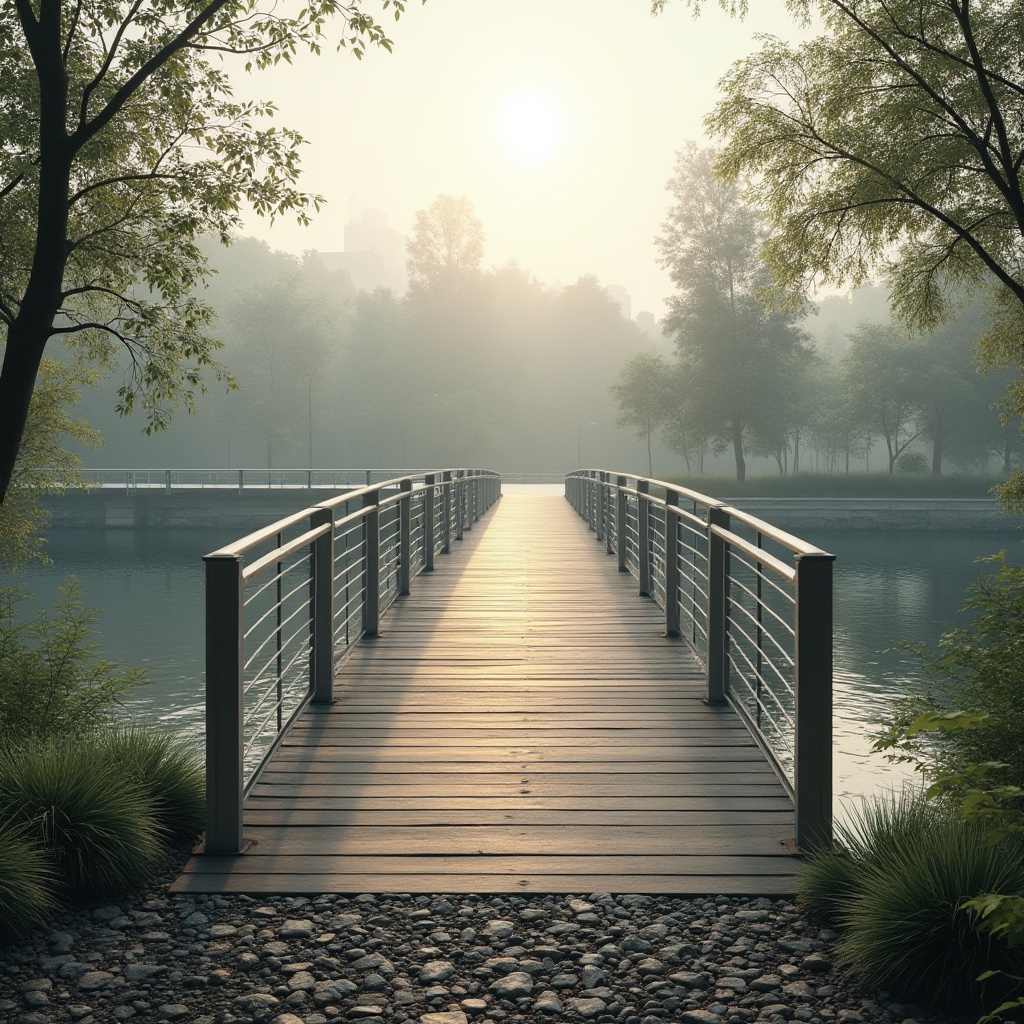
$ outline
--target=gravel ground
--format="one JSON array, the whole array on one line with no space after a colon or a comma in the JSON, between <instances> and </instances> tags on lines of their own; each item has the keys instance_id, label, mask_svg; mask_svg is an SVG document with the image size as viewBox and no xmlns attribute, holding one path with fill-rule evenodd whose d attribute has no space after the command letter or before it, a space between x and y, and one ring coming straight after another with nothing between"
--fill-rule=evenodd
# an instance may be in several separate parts
<instances>
[{"instance_id":1,"label":"gravel ground","mask_svg":"<svg viewBox=\"0 0 1024 1024\"><path fill-rule=\"evenodd\" d=\"M170 895L164 881L128 901L64 911L36 936L0 947L0 1021L23 1024L149 1020L210 1024L235 1021L286 1024L520 1024L524 1022L586 1021L598 1024L712 1024L791 1021L832 1024L947 1020L850 984L832 967L833 932L816 927L792 901L761 898L682 898L608 894L504 896L382 894L378 895L250 898Z\"/></svg>"}]
</instances>

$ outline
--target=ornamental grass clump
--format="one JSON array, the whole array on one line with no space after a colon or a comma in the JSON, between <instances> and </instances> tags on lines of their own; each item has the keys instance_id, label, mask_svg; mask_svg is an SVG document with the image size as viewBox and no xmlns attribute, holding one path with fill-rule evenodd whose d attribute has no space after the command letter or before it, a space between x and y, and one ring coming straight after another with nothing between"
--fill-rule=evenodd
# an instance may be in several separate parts
<instances>
[{"instance_id":1,"label":"ornamental grass clump","mask_svg":"<svg viewBox=\"0 0 1024 1024\"><path fill-rule=\"evenodd\" d=\"M54 892L56 877L45 851L40 843L32 838L25 827L8 822L0 822L0 937L20 934L41 926L56 907Z\"/></svg>"},{"instance_id":2,"label":"ornamental grass clump","mask_svg":"<svg viewBox=\"0 0 1024 1024\"><path fill-rule=\"evenodd\" d=\"M118 766L108 762L99 745L68 738L29 742L0 753L0 821L22 826L47 852L65 893L72 898L97 898L138 886L154 868L161 854L160 836L150 797Z\"/></svg>"},{"instance_id":3,"label":"ornamental grass clump","mask_svg":"<svg viewBox=\"0 0 1024 1024\"><path fill-rule=\"evenodd\" d=\"M1024 850L1015 844L987 842L981 829L935 803L926 803L920 795L905 795L867 804L863 812L837 829L839 850L811 855L799 896L816 913L838 926L837 961L864 985L890 990L903 999L957 1013L998 1005L1024 967L1024 950L978 927L978 919L963 903L982 894L1024 895ZM1002 972L982 983L979 976L990 971Z\"/></svg>"},{"instance_id":4,"label":"ornamental grass clump","mask_svg":"<svg viewBox=\"0 0 1024 1024\"><path fill-rule=\"evenodd\" d=\"M203 830L205 818L205 773L203 764L195 749L186 741L150 727L134 724L120 726L94 734L88 742L96 744L98 755L123 771L128 779L142 789L151 803L156 822L165 841L173 844L193 839Z\"/></svg>"}]
</instances>

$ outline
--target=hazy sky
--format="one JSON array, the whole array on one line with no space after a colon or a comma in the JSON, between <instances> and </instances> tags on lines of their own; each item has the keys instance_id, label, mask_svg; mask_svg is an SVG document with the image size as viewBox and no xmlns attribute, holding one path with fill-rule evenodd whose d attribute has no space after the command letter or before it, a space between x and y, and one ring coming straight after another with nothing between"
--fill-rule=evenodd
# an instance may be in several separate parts
<instances>
[{"instance_id":1,"label":"hazy sky","mask_svg":"<svg viewBox=\"0 0 1024 1024\"><path fill-rule=\"evenodd\" d=\"M646 0L429 0L424 7L413 0L399 23L389 22L395 52L371 51L362 62L330 50L318 58L303 56L293 66L236 78L239 95L275 99L280 121L305 135L303 187L329 200L309 229L283 221L272 227L253 217L248 230L284 251L343 249L343 229L353 210L383 208L392 227L408 235L416 212L441 193L466 194L484 225L488 267L514 260L544 282L567 285L586 272L630 290L633 313L647 309L660 316L672 285L657 264L654 240L668 205L665 183L671 174L675 151L688 139L702 139L702 119L716 100L716 82L733 60L753 50L755 33L797 34L780 0L754 0L755 14L742 23L729 18L710 0L697 20L680 0L655 19Z\"/></svg>"}]
</instances>

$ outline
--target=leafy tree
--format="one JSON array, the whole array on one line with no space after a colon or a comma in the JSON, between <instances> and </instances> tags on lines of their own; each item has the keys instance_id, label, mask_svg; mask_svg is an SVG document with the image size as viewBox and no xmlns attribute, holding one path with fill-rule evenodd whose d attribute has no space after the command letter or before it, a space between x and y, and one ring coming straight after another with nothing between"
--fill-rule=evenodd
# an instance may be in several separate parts
<instances>
[{"instance_id":1,"label":"leafy tree","mask_svg":"<svg viewBox=\"0 0 1024 1024\"><path fill-rule=\"evenodd\" d=\"M214 366L209 309L194 296L207 268L195 238L204 230L226 242L245 205L266 216L293 214L303 222L320 200L297 189L299 135L261 123L274 112L272 103L234 102L225 70L208 55L236 54L252 68L289 60L302 47L320 51L329 19L343 22L341 45L360 55L368 44L391 46L381 27L360 7L362 0L313 0L291 16L270 0L162 0L158 3L63 0L14 0L0 7L0 137L0 319L7 333L0 379L0 504L8 493L44 349L54 337L66 342L80 358L108 367L119 345L129 352L133 371L119 393L122 411L144 404L150 429L162 427L176 401L191 406L206 370ZM406 0L379 0L399 15Z\"/></svg>"},{"instance_id":2,"label":"leafy tree","mask_svg":"<svg viewBox=\"0 0 1024 1024\"><path fill-rule=\"evenodd\" d=\"M855 414L870 436L883 438L887 449L889 474L893 473L896 461L921 433L916 420L918 396L916 354L909 341L894 328L876 324L864 324L852 335L850 348L843 362L846 388Z\"/></svg>"},{"instance_id":3,"label":"leafy tree","mask_svg":"<svg viewBox=\"0 0 1024 1024\"><path fill-rule=\"evenodd\" d=\"M825 25L822 35L794 46L766 36L759 51L735 64L723 80L724 96L708 119L711 130L727 140L718 166L731 178L744 177L778 231L764 247L781 288L800 295L812 281L859 284L882 270L892 286L895 313L911 328L931 327L947 317L960 295L995 286L1001 318L981 349L982 358L993 367L1019 366L1024 355L1024 278L1019 267L1024 230L1024 198L1020 170L1024 154L1024 78L1020 56L1024 6L1019 0L926 2L922 0L790 0L798 16L818 15ZM1009 504L1024 504L1024 479L1015 479L1002 495ZM1017 383L1007 397L1014 414L1024 409L1024 383ZM667 0L654 0L655 11Z\"/></svg>"},{"instance_id":4,"label":"leafy tree","mask_svg":"<svg viewBox=\"0 0 1024 1024\"><path fill-rule=\"evenodd\" d=\"M668 270L678 292L670 298L665 332L675 339L692 413L690 421L704 420L709 431L733 447L738 481L745 480L744 436L753 429L762 439L783 437L789 425L779 421L788 406L774 393L782 388L789 361L805 355L804 337L795 325L800 311L766 304L762 297L772 281L759 252L767 237L758 212L743 202L738 189L714 175L714 151L690 144L678 153L675 172L667 185L674 201L658 241L662 265Z\"/></svg>"},{"instance_id":5,"label":"leafy tree","mask_svg":"<svg viewBox=\"0 0 1024 1024\"><path fill-rule=\"evenodd\" d=\"M441 194L437 197L428 209L417 211L412 235L407 246L407 265L410 288L413 294L426 292L448 301L470 281L479 277L483 255L484 234L481 222L475 217L472 205L467 197Z\"/></svg>"},{"instance_id":6,"label":"leafy tree","mask_svg":"<svg viewBox=\"0 0 1024 1024\"><path fill-rule=\"evenodd\" d=\"M644 352L629 359L619 373L618 379L609 389L620 411L616 422L619 427L632 427L636 429L637 437L646 443L649 477L653 477L652 436L666 421L673 398L673 382L671 369L660 355Z\"/></svg>"}]
</instances>

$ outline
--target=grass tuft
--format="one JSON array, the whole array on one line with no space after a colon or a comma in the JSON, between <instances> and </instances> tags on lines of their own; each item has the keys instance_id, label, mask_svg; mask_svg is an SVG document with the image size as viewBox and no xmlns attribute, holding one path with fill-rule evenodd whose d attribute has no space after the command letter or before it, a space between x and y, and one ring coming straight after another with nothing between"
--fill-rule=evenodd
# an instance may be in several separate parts
<instances>
[{"instance_id":1,"label":"grass tuft","mask_svg":"<svg viewBox=\"0 0 1024 1024\"><path fill-rule=\"evenodd\" d=\"M205 822L205 771L200 756L188 742L155 728L134 724L121 726L95 734L90 740L111 765L119 767L132 782L140 787L150 799L157 824L167 841L175 843L193 839L203 830Z\"/></svg>"},{"instance_id":2,"label":"grass tuft","mask_svg":"<svg viewBox=\"0 0 1024 1024\"><path fill-rule=\"evenodd\" d=\"M988 990L976 979L986 969L1018 975L1024 970L1024 950L1010 948L1003 940L979 931L972 915L961 907L965 901L984 893L1024 895L1024 851L1014 845L986 843L979 829L917 795L907 795L871 802L847 824L837 827L838 851L822 851L809 857L800 888L800 900L817 916L836 924L841 930L836 957L863 985L897 992L903 999L956 1012L996 1004L1005 992L997 991L999 980L990 981Z\"/></svg>"},{"instance_id":3,"label":"grass tuft","mask_svg":"<svg viewBox=\"0 0 1024 1024\"><path fill-rule=\"evenodd\" d=\"M161 848L151 800L118 766L108 763L98 745L69 738L29 743L0 753L0 820L21 824L45 849L71 898L99 898L138 886L158 862Z\"/></svg>"},{"instance_id":4,"label":"grass tuft","mask_svg":"<svg viewBox=\"0 0 1024 1024\"><path fill-rule=\"evenodd\" d=\"M42 846L31 838L26 827L0 821L0 936L18 935L42 926L56 907L53 890L57 880L49 860Z\"/></svg>"}]
</instances>

